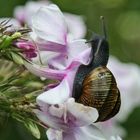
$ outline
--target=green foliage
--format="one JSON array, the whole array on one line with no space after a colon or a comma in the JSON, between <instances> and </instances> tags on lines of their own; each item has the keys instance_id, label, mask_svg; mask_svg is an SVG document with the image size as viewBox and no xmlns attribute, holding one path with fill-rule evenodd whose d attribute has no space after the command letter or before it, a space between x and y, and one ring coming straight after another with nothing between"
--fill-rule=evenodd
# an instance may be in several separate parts
<instances>
[{"instance_id":1,"label":"green foliage","mask_svg":"<svg viewBox=\"0 0 140 140\"><path fill-rule=\"evenodd\" d=\"M16 65L13 63L3 59L4 60L0 60L0 67L1 65L0 74L0 123L1 127L2 128L3 128L3 124L1 124L2 123L4 118L8 118L6 119L12 118L16 120L25 125L26 128L30 131L32 135L38 139L40 138L40 132L38 128L38 125L42 126L42 125L36 117L36 115L34 113L34 109L37 109L36 102L36 97L40 94L41 90L44 85L39 78L37 78L29 73L29 72L24 69L24 67ZM32 82L35 83L36 81L36 84L31 84ZM27 83L31 82L30 83L30 84ZM39 86L36 85L38 84Z\"/></svg>"},{"instance_id":2,"label":"green foliage","mask_svg":"<svg viewBox=\"0 0 140 140\"><path fill-rule=\"evenodd\" d=\"M27 121L26 120L25 125L27 128L32 134L32 135L38 139L40 139L40 132L37 125L31 121Z\"/></svg>"}]
</instances>

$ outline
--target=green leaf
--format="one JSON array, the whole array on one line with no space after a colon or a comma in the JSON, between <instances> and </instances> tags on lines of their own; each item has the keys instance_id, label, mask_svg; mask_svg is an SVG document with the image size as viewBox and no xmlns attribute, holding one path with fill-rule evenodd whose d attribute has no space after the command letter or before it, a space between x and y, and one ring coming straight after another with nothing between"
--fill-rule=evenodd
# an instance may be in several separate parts
<instances>
[{"instance_id":1,"label":"green leaf","mask_svg":"<svg viewBox=\"0 0 140 140\"><path fill-rule=\"evenodd\" d=\"M39 129L37 125L31 121L28 121L23 124L26 126L26 127L32 134L35 138L40 139L40 133Z\"/></svg>"},{"instance_id":2,"label":"green leaf","mask_svg":"<svg viewBox=\"0 0 140 140\"><path fill-rule=\"evenodd\" d=\"M5 35L1 38L2 40L0 44L0 49L7 48L8 48L10 44L11 44L13 39L11 39L13 38L7 35Z\"/></svg>"}]
</instances>

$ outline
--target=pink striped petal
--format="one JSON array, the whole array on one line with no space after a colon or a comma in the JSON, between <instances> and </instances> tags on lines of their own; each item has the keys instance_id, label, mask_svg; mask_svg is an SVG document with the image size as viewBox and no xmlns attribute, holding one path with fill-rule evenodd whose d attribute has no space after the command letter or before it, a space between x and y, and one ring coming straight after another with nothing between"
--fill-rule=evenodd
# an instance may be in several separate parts
<instances>
[{"instance_id":1,"label":"pink striped petal","mask_svg":"<svg viewBox=\"0 0 140 140\"><path fill-rule=\"evenodd\" d=\"M67 48L66 49L66 45L63 45L59 43L50 41L47 41L38 37L39 36L35 33L37 32L32 32L31 31L30 36L32 39L32 41L33 39L36 44L37 48L41 51L45 51L60 52L61 53L66 52Z\"/></svg>"},{"instance_id":2,"label":"pink striped petal","mask_svg":"<svg viewBox=\"0 0 140 140\"><path fill-rule=\"evenodd\" d=\"M66 71L63 71L51 69L47 67L42 67L44 66L39 65L29 62L25 61L24 64L27 69L32 73L40 77L43 77L53 79L62 80L66 75Z\"/></svg>"},{"instance_id":3,"label":"pink striped petal","mask_svg":"<svg viewBox=\"0 0 140 140\"><path fill-rule=\"evenodd\" d=\"M73 83L76 72L76 70L73 70L66 73L70 73L66 75L68 76L65 76L65 77L57 87L56 85L56 87L49 90L41 94L37 97L37 102L39 105L41 101L41 103L43 102L47 104L60 104L64 102L70 97L71 97L73 88Z\"/></svg>"},{"instance_id":4,"label":"pink striped petal","mask_svg":"<svg viewBox=\"0 0 140 140\"><path fill-rule=\"evenodd\" d=\"M97 110L93 108L86 106L83 105L75 102L76 101L72 98L69 98L67 101L60 104L51 105L47 104L44 100L38 100L37 98L37 102L40 107L40 110L35 110L35 112L40 120L47 126L50 127L60 130L66 131L69 130L79 127L86 126L91 124L95 121L97 120L98 114ZM46 98L45 96L44 98Z\"/></svg>"},{"instance_id":5,"label":"pink striped petal","mask_svg":"<svg viewBox=\"0 0 140 140\"><path fill-rule=\"evenodd\" d=\"M38 47L40 51L51 51L56 52L65 53L67 49L65 45L59 44L54 42L46 41L48 42L41 41L37 40L39 41L36 40L36 44Z\"/></svg>"},{"instance_id":6,"label":"pink striped petal","mask_svg":"<svg viewBox=\"0 0 140 140\"><path fill-rule=\"evenodd\" d=\"M56 56L48 61L48 64L52 65L54 68L63 70L64 69L73 67L77 66L77 68L80 64L84 64L85 65L89 64L89 63L91 59L90 54L91 56L91 47L87 46L89 45L85 43L87 41L83 39L79 40L75 40L69 43L68 44L68 50L67 54L60 54Z\"/></svg>"}]
</instances>

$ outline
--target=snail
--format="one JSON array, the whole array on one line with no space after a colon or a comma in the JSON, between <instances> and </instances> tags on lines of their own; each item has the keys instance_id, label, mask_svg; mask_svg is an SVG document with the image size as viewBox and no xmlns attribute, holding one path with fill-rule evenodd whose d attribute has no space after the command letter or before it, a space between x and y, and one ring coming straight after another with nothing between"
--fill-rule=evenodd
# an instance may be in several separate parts
<instances>
[{"instance_id":1,"label":"snail","mask_svg":"<svg viewBox=\"0 0 140 140\"><path fill-rule=\"evenodd\" d=\"M107 67L108 60L109 56L109 46L108 42L106 38L106 34L105 29L104 22L102 19L103 23L103 26L104 36L98 35L97 34L88 42L91 44L92 50L92 59L89 65L85 66L86 65L81 65L78 70L75 77L74 82L72 97L74 97L76 102L84 104L84 105L96 108L98 110L99 116L96 122L100 122L105 121L115 116L118 112L120 108L121 103L120 94L115 78L112 73Z\"/></svg>"}]
</instances>

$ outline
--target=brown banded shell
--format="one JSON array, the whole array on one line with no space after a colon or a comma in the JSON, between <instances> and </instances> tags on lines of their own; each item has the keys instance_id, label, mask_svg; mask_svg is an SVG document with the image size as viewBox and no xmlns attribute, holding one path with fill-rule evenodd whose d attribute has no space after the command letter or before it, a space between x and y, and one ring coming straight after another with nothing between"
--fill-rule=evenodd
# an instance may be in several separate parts
<instances>
[{"instance_id":1,"label":"brown banded shell","mask_svg":"<svg viewBox=\"0 0 140 140\"><path fill-rule=\"evenodd\" d=\"M79 102L87 106L89 106L93 107L97 109L99 113L99 117L97 121L103 121L107 120L111 118L117 114L120 108L121 101L120 98L120 93L118 87L117 89L117 84L115 79L113 75L110 70L106 67L105 66L101 66L94 69L86 76L83 82L82 93L78 101Z\"/></svg>"}]
</instances>

